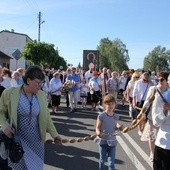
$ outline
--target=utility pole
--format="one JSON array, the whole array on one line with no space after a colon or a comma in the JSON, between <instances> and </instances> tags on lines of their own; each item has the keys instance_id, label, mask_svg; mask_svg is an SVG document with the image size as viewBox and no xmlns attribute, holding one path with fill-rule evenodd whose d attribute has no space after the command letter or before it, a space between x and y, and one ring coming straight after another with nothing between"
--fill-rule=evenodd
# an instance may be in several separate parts
<instances>
[{"instance_id":1,"label":"utility pole","mask_svg":"<svg viewBox=\"0 0 170 170\"><path fill-rule=\"evenodd\" d=\"M42 15L40 11L38 14L38 41L40 41L40 37L41 25L42 24L46 21L43 20L42 22L42 17L41 19Z\"/></svg>"}]
</instances>

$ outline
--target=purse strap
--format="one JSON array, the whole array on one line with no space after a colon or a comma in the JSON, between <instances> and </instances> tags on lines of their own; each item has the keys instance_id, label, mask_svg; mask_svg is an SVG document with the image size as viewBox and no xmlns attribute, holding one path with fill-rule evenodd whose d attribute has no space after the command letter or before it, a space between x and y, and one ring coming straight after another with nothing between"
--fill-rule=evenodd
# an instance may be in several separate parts
<instances>
[{"instance_id":1,"label":"purse strap","mask_svg":"<svg viewBox=\"0 0 170 170\"><path fill-rule=\"evenodd\" d=\"M157 91L162 99L164 103L169 103L167 101L163 96L161 92L157 89Z\"/></svg>"},{"instance_id":2,"label":"purse strap","mask_svg":"<svg viewBox=\"0 0 170 170\"><path fill-rule=\"evenodd\" d=\"M145 95L149 85L149 83L147 83L147 86L143 95L141 101L142 101Z\"/></svg>"}]
</instances>

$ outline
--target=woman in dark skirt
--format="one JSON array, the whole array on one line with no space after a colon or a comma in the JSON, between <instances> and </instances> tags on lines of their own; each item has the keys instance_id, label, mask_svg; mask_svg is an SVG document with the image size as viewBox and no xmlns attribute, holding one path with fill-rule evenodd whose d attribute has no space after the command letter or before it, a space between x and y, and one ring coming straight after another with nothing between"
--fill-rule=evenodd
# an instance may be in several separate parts
<instances>
[{"instance_id":1,"label":"woman in dark skirt","mask_svg":"<svg viewBox=\"0 0 170 170\"><path fill-rule=\"evenodd\" d=\"M55 72L52 79L50 80L49 89L51 95L52 103L52 112L55 113L55 112L58 108L58 107L60 104L61 91L63 87L63 84L61 83L60 74L59 72Z\"/></svg>"},{"instance_id":2,"label":"woman in dark skirt","mask_svg":"<svg viewBox=\"0 0 170 170\"><path fill-rule=\"evenodd\" d=\"M92 110L96 110L96 106L100 99L100 95L101 81L99 77L98 78L98 73L97 71L93 71L93 77L90 79L89 84L91 98Z\"/></svg>"}]
</instances>

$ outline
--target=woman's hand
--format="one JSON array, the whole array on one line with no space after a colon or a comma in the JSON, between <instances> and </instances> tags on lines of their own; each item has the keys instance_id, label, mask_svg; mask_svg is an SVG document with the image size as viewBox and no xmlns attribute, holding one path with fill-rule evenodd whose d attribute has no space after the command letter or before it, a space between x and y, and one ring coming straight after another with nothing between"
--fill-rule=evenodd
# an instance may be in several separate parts
<instances>
[{"instance_id":1,"label":"woman's hand","mask_svg":"<svg viewBox=\"0 0 170 170\"><path fill-rule=\"evenodd\" d=\"M58 145L62 145L62 141L60 136L56 136L58 137L54 138L54 143Z\"/></svg>"},{"instance_id":2,"label":"woman's hand","mask_svg":"<svg viewBox=\"0 0 170 170\"><path fill-rule=\"evenodd\" d=\"M165 103L163 107L163 110L165 114L166 117L169 109L170 111L170 103Z\"/></svg>"},{"instance_id":3,"label":"woman's hand","mask_svg":"<svg viewBox=\"0 0 170 170\"><path fill-rule=\"evenodd\" d=\"M8 128L5 128L3 132L8 138L12 138L15 132L16 131L12 128L10 127L6 127Z\"/></svg>"},{"instance_id":4,"label":"woman's hand","mask_svg":"<svg viewBox=\"0 0 170 170\"><path fill-rule=\"evenodd\" d=\"M123 130L124 126L122 125L117 124L117 129L121 131Z\"/></svg>"},{"instance_id":5,"label":"woman's hand","mask_svg":"<svg viewBox=\"0 0 170 170\"><path fill-rule=\"evenodd\" d=\"M132 106L135 108L136 106L136 102L133 100Z\"/></svg>"}]
</instances>

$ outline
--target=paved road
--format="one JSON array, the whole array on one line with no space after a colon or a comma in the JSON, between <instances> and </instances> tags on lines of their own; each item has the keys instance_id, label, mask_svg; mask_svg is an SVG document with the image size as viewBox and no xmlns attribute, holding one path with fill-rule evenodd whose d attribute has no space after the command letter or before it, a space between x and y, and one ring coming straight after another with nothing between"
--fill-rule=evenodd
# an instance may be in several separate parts
<instances>
[{"instance_id":1,"label":"paved road","mask_svg":"<svg viewBox=\"0 0 170 170\"><path fill-rule=\"evenodd\" d=\"M96 144L95 145L91 139L90 141L71 143L67 143L62 146L57 146L52 144L46 143L45 148L45 170L98 170L98 160L99 156L98 152L98 148ZM141 142L136 129L125 134L121 134L117 136L118 142L116 157L116 169L119 170L151 170L152 165L148 160L148 142ZM60 110L56 115L51 115L51 116L58 131L61 134L62 138L72 139L73 138L82 138L88 135L91 135L95 133L95 124L98 113L90 110L89 105L87 109L83 109L79 106L78 112L73 113L69 113L69 110L65 108L65 104L62 102ZM125 124L130 125L130 119L128 115L128 105L125 105L125 107L118 105L116 112L120 115L120 119L119 124ZM107 170L107 163L106 168Z\"/></svg>"}]
</instances>

